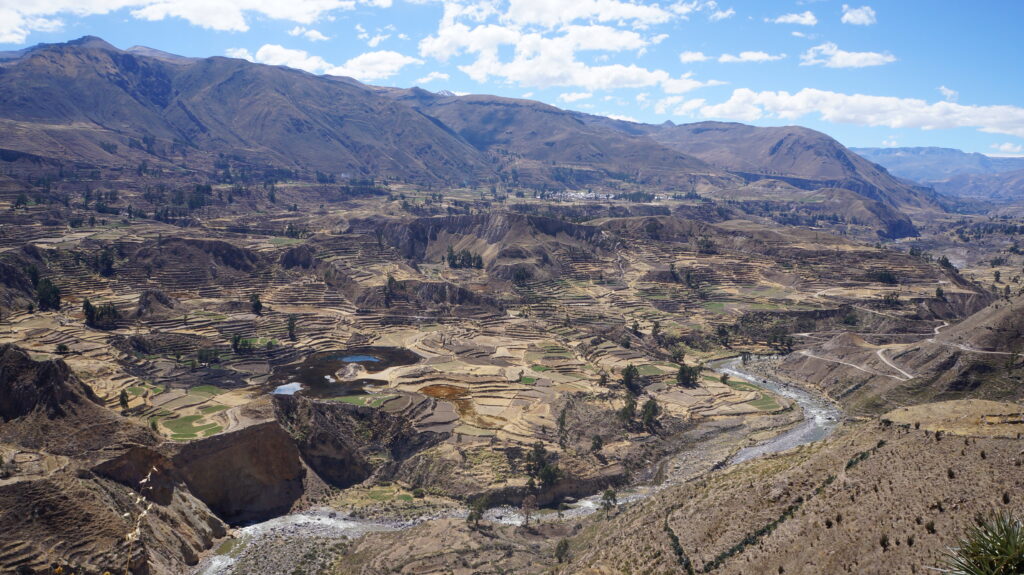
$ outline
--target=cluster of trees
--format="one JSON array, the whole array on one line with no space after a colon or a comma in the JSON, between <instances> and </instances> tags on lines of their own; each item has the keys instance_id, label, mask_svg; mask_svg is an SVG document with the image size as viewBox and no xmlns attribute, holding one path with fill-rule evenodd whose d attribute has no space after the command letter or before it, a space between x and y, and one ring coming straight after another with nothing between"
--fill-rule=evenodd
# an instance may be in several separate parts
<instances>
[{"instance_id":1,"label":"cluster of trees","mask_svg":"<svg viewBox=\"0 0 1024 575\"><path fill-rule=\"evenodd\" d=\"M642 428L649 432L653 432L657 425L657 417L660 413L660 408L655 399L652 397L647 399L640 409L639 418L639 423ZM617 414L620 420L628 427L633 427L638 423L637 418L637 401L635 396L627 392L624 405Z\"/></svg>"},{"instance_id":2,"label":"cluster of trees","mask_svg":"<svg viewBox=\"0 0 1024 575\"><path fill-rule=\"evenodd\" d=\"M470 268L483 269L483 259L479 254L475 254L466 249L456 252L449 244L447 252L446 258L447 266L453 269L466 268Z\"/></svg>"},{"instance_id":3,"label":"cluster of trees","mask_svg":"<svg viewBox=\"0 0 1024 575\"><path fill-rule=\"evenodd\" d=\"M681 363L676 376L676 381L679 386L686 388L697 388L699 385L699 380L702 369L701 366L688 366L683 363Z\"/></svg>"},{"instance_id":4,"label":"cluster of trees","mask_svg":"<svg viewBox=\"0 0 1024 575\"><path fill-rule=\"evenodd\" d=\"M536 487L536 480L544 487L550 487L556 483L562 476L562 472L558 466L551 460L547 451L541 442L537 441L527 454L525 460L525 470L529 478L527 486L532 492Z\"/></svg>"},{"instance_id":5,"label":"cluster of trees","mask_svg":"<svg viewBox=\"0 0 1024 575\"><path fill-rule=\"evenodd\" d=\"M99 329L111 329L115 327L117 322L121 317L114 303L108 302L95 307L87 297L83 301L83 311L86 325L92 328Z\"/></svg>"}]
</instances>

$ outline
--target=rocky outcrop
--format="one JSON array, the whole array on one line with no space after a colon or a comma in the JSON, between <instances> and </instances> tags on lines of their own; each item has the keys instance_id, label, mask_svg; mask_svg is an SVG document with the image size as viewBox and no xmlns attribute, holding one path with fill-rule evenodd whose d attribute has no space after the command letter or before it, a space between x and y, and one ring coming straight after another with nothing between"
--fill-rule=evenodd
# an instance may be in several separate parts
<instances>
[{"instance_id":1,"label":"rocky outcrop","mask_svg":"<svg viewBox=\"0 0 1024 575\"><path fill-rule=\"evenodd\" d=\"M414 429L411 418L393 415L381 410L337 402L318 401L299 396L275 396L275 411L281 424L294 439L305 463L325 481L334 486L344 488L363 481L375 473L387 476L392 475L402 462L414 454L443 440L446 435L429 432L419 432Z\"/></svg>"},{"instance_id":2,"label":"rocky outcrop","mask_svg":"<svg viewBox=\"0 0 1024 575\"><path fill-rule=\"evenodd\" d=\"M0 347L0 442L42 463L33 471L23 473L17 463L0 482L0 527L0 572L48 568L53 563L91 573L130 571L135 574L169 575L183 572L198 561L198 555L226 532L222 523L189 489L151 431L104 408L88 385L77 378L62 360L35 361L21 348L9 345ZM126 536L138 527L140 538L132 543Z\"/></svg>"},{"instance_id":3,"label":"rocky outcrop","mask_svg":"<svg viewBox=\"0 0 1024 575\"><path fill-rule=\"evenodd\" d=\"M294 442L276 422L270 421L183 445L173 457L173 463L191 492L225 521L232 523L262 520L287 512L302 494L305 471Z\"/></svg>"},{"instance_id":4,"label":"rocky outcrop","mask_svg":"<svg viewBox=\"0 0 1024 575\"><path fill-rule=\"evenodd\" d=\"M146 289L141 292L136 307L135 316L139 318L151 318L165 315L173 310L178 305L178 301L161 291L156 289Z\"/></svg>"},{"instance_id":5,"label":"rocky outcrop","mask_svg":"<svg viewBox=\"0 0 1024 575\"><path fill-rule=\"evenodd\" d=\"M0 346L0 417L4 422L35 413L39 413L51 419L67 415L69 411L75 411L77 407L92 404L97 406L100 402L90 388L71 375L71 370L63 360L35 361L23 350L11 344Z\"/></svg>"}]
</instances>

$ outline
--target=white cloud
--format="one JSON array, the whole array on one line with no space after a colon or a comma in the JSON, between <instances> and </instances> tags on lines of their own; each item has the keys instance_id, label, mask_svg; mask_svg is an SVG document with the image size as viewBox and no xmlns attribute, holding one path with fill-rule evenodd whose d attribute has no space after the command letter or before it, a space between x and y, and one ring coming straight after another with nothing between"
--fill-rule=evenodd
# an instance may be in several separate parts
<instances>
[{"instance_id":1,"label":"white cloud","mask_svg":"<svg viewBox=\"0 0 1024 575\"><path fill-rule=\"evenodd\" d=\"M895 62L896 58L892 55L874 52L850 52L842 50L834 43L830 42L811 48L801 56L801 65L823 65L830 68L856 68L882 65Z\"/></svg>"},{"instance_id":2,"label":"white cloud","mask_svg":"<svg viewBox=\"0 0 1024 575\"><path fill-rule=\"evenodd\" d=\"M612 114L607 114L606 117L615 120L631 122L639 122L636 118L626 115Z\"/></svg>"},{"instance_id":3,"label":"white cloud","mask_svg":"<svg viewBox=\"0 0 1024 575\"><path fill-rule=\"evenodd\" d=\"M365 53L350 59L341 66L331 68L326 70L327 74L353 77L362 81L372 81L384 79L394 76L406 66L416 64L422 64L423 61L397 52L385 50Z\"/></svg>"},{"instance_id":4,"label":"white cloud","mask_svg":"<svg viewBox=\"0 0 1024 575\"><path fill-rule=\"evenodd\" d=\"M809 10L802 13L795 13L785 14L768 21L779 24L792 24L808 26L815 26L818 22L817 17Z\"/></svg>"},{"instance_id":5,"label":"white cloud","mask_svg":"<svg viewBox=\"0 0 1024 575\"><path fill-rule=\"evenodd\" d=\"M938 87L938 90L946 101L955 102L958 100L959 95L957 91L943 85Z\"/></svg>"},{"instance_id":6,"label":"white cloud","mask_svg":"<svg viewBox=\"0 0 1024 575\"><path fill-rule=\"evenodd\" d=\"M671 96L669 97L663 98L657 101L654 106L654 112L659 115L663 115L667 113L669 109L683 102L685 97L679 96Z\"/></svg>"},{"instance_id":7,"label":"white cloud","mask_svg":"<svg viewBox=\"0 0 1024 575\"><path fill-rule=\"evenodd\" d=\"M367 43L369 47L376 47L382 42L392 36L389 34L378 34L369 39Z\"/></svg>"},{"instance_id":8,"label":"white cloud","mask_svg":"<svg viewBox=\"0 0 1024 575\"><path fill-rule=\"evenodd\" d=\"M24 44L31 33L53 31L62 27L61 15L80 17L108 14L121 9L130 9L132 17L143 20L158 21L170 18L181 18L193 25L213 30L243 32L249 30L249 17L257 17L294 22L306 26L331 16L332 12L352 10L360 4L383 8L390 6L393 0L53 0L31 1L3 0L0 4L0 43Z\"/></svg>"},{"instance_id":9,"label":"white cloud","mask_svg":"<svg viewBox=\"0 0 1024 575\"><path fill-rule=\"evenodd\" d=\"M242 59L250 61L254 61L254 57L247 49L241 48L230 48L225 51L225 53L228 57L233 58Z\"/></svg>"},{"instance_id":10,"label":"white cloud","mask_svg":"<svg viewBox=\"0 0 1024 575\"><path fill-rule=\"evenodd\" d=\"M502 18L506 22L520 26L535 25L550 28L568 25L577 20L587 20L605 23L610 22L629 22L638 27L664 23L672 19L672 13L663 9L655 4L649 5L613 0L578 0L553 2L549 0L509 0L508 9Z\"/></svg>"},{"instance_id":11,"label":"white cloud","mask_svg":"<svg viewBox=\"0 0 1024 575\"><path fill-rule=\"evenodd\" d=\"M895 129L917 128L925 130L963 128L973 128L984 132L1010 135L1024 138L1024 108L1005 105L983 106L971 106L945 101L932 103L918 99L842 93L806 88L796 93L766 91L758 92L743 88L734 90L729 100L718 104L703 106L700 111L703 116L710 118L723 118L751 122L764 118L774 118L791 121L813 114L828 122L873 126L883 126Z\"/></svg>"},{"instance_id":12,"label":"white cloud","mask_svg":"<svg viewBox=\"0 0 1024 575\"><path fill-rule=\"evenodd\" d=\"M683 51L679 56L680 62L685 63L701 62L705 61L710 58L702 52L698 51Z\"/></svg>"},{"instance_id":13,"label":"white cloud","mask_svg":"<svg viewBox=\"0 0 1024 575\"><path fill-rule=\"evenodd\" d=\"M843 14L841 18L841 22L846 24L866 26L877 23L877 15L873 8L869 6L864 6L857 8L852 8L848 5L844 4L842 7Z\"/></svg>"},{"instance_id":14,"label":"white cloud","mask_svg":"<svg viewBox=\"0 0 1024 575\"><path fill-rule=\"evenodd\" d=\"M558 96L558 100L563 102L570 103L591 98L593 94L589 92L572 92L570 93L563 93Z\"/></svg>"},{"instance_id":15,"label":"white cloud","mask_svg":"<svg viewBox=\"0 0 1024 575\"><path fill-rule=\"evenodd\" d=\"M672 113L678 116L691 116L706 104L706 100L699 98L697 99L691 99L687 100L675 108Z\"/></svg>"},{"instance_id":16,"label":"white cloud","mask_svg":"<svg viewBox=\"0 0 1024 575\"><path fill-rule=\"evenodd\" d=\"M324 41L330 39L315 29L309 29L299 26L297 26L287 32L292 36L303 36L311 41Z\"/></svg>"},{"instance_id":17,"label":"white cloud","mask_svg":"<svg viewBox=\"0 0 1024 575\"><path fill-rule=\"evenodd\" d=\"M992 144L991 148L996 150L1001 153L1008 154L1019 154L1024 153L1024 147L1020 144L1015 144L1008 142L1000 144Z\"/></svg>"},{"instance_id":18,"label":"white cloud","mask_svg":"<svg viewBox=\"0 0 1024 575\"><path fill-rule=\"evenodd\" d=\"M416 80L415 83L418 85L426 84L434 81L441 80L447 80L450 78L449 74L436 71L434 71L429 73L425 76Z\"/></svg>"},{"instance_id":19,"label":"white cloud","mask_svg":"<svg viewBox=\"0 0 1024 575\"><path fill-rule=\"evenodd\" d=\"M718 58L718 62L725 63L764 62L781 60L785 58L786 54L773 55L762 51L743 51L739 55L727 54L723 54Z\"/></svg>"},{"instance_id":20,"label":"white cloud","mask_svg":"<svg viewBox=\"0 0 1024 575\"><path fill-rule=\"evenodd\" d=\"M568 25L551 34L491 23L471 27L463 22L452 22L446 16L436 34L423 39L419 46L421 56L445 61L460 55L475 55L475 60L458 68L477 82L487 82L494 78L524 87L546 88L551 87L575 87L588 92L611 89L659 86L672 93L680 93L705 86L719 84L714 81L703 82L694 79L689 75L675 77L663 70L649 69L632 64L589 65L577 59L576 54L581 51L614 52L640 50L650 45L651 41L635 31L600 25ZM512 59L503 58L502 47L511 47Z\"/></svg>"},{"instance_id":21,"label":"white cloud","mask_svg":"<svg viewBox=\"0 0 1024 575\"><path fill-rule=\"evenodd\" d=\"M340 66L335 66L318 56L312 55L303 50L289 49L279 45L265 44L256 52L255 56L248 59L264 64L285 66L310 72L341 76L350 76L362 81L372 81L388 78L398 73L403 67L413 64L421 64L421 60L390 51L381 51L364 53L349 60ZM242 50L234 50L235 57L245 57L249 52Z\"/></svg>"},{"instance_id":22,"label":"white cloud","mask_svg":"<svg viewBox=\"0 0 1024 575\"><path fill-rule=\"evenodd\" d=\"M882 141L882 147L895 147L900 146L895 136L890 136Z\"/></svg>"},{"instance_id":23,"label":"white cloud","mask_svg":"<svg viewBox=\"0 0 1024 575\"><path fill-rule=\"evenodd\" d=\"M736 14L735 10L733 8L729 8L726 10L721 10L713 12L708 18L710 21L715 22L723 20L730 18Z\"/></svg>"},{"instance_id":24,"label":"white cloud","mask_svg":"<svg viewBox=\"0 0 1024 575\"><path fill-rule=\"evenodd\" d=\"M659 115L663 115L670 114L678 116L690 116L706 104L706 99L686 99L680 96L670 96L657 101L654 106L654 112Z\"/></svg>"}]
</instances>

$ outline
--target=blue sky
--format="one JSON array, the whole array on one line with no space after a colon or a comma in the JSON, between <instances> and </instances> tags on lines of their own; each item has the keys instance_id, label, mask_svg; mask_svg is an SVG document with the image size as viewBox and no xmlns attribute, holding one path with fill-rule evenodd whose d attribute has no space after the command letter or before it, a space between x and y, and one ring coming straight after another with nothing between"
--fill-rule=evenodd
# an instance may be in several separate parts
<instances>
[{"instance_id":1,"label":"blue sky","mask_svg":"<svg viewBox=\"0 0 1024 575\"><path fill-rule=\"evenodd\" d=\"M631 0L0 0L0 51L94 34L121 48L143 45L188 56L226 55L324 73L353 76L367 83L532 98L565 108L652 123L730 120L762 125L799 124L825 131L849 146L941 146L999 155L1024 155L1024 49L1018 28L1024 20L1024 2L1005 0L986 2L895 0L712 1L702 0L635 1Z\"/></svg>"}]
</instances>

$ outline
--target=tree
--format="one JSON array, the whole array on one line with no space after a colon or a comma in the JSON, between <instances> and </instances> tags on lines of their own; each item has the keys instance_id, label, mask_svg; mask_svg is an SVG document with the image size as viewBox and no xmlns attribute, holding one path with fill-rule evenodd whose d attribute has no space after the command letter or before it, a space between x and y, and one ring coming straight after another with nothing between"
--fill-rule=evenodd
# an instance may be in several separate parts
<instances>
[{"instance_id":1,"label":"tree","mask_svg":"<svg viewBox=\"0 0 1024 575\"><path fill-rule=\"evenodd\" d=\"M88 327L99 329L111 329L115 327L121 316L115 305L110 302L101 305L97 307L92 304L87 297L83 302L83 311L85 318L85 322Z\"/></svg>"},{"instance_id":2,"label":"tree","mask_svg":"<svg viewBox=\"0 0 1024 575\"><path fill-rule=\"evenodd\" d=\"M83 311L85 319L85 324L90 327L94 327L96 320L96 311L95 307L90 301L87 296L83 301Z\"/></svg>"},{"instance_id":3,"label":"tree","mask_svg":"<svg viewBox=\"0 0 1024 575\"><path fill-rule=\"evenodd\" d=\"M718 325L716 329L716 335L722 345L727 348L730 348L730 335L729 331L727 327L723 325Z\"/></svg>"},{"instance_id":4,"label":"tree","mask_svg":"<svg viewBox=\"0 0 1024 575\"><path fill-rule=\"evenodd\" d=\"M959 541L957 547L950 551L947 557L947 564L952 574L959 575L1007 575L1024 573L1024 522L1008 513L1003 512L981 521L968 529L966 533Z\"/></svg>"},{"instance_id":5,"label":"tree","mask_svg":"<svg viewBox=\"0 0 1024 575\"><path fill-rule=\"evenodd\" d=\"M688 366L684 364L679 367L677 374L677 384L685 388L694 388L698 387L698 380L701 370L700 366Z\"/></svg>"},{"instance_id":6,"label":"tree","mask_svg":"<svg viewBox=\"0 0 1024 575\"><path fill-rule=\"evenodd\" d=\"M60 289L48 278L44 278L38 281L36 289L39 306L39 311L55 310L59 310L61 302L60 299Z\"/></svg>"},{"instance_id":7,"label":"tree","mask_svg":"<svg viewBox=\"0 0 1024 575\"><path fill-rule=\"evenodd\" d=\"M253 293L249 299L251 306L252 313L256 315L261 315L263 307L260 297L258 293Z\"/></svg>"},{"instance_id":8,"label":"tree","mask_svg":"<svg viewBox=\"0 0 1024 575\"><path fill-rule=\"evenodd\" d=\"M521 506L521 510L523 517L523 526L529 526L530 520L533 514L538 509L537 497L531 493L524 498Z\"/></svg>"},{"instance_id":9,"label":"tree","mask_svg":"<svg viewBox=\"0 0 1024 575\"><path fill-rule=\"evenodd\" d=\"M295 329L296 329L297 316L293 314L288 316L287 325L287 330L288 336L290 340L295 341L296 337Z\"/></svg>"},{"instance_id":10,"label":"tree","mask_svg":"<svg viewBox=\"0 0 1024 575\"><path fill-rule=\"evenodd\" d=\"M547 457L547 451L543 444L539 440L533 444L531 451L527 453L525 467L527 474L531 477L538 477L542 469L548 464Z\"/></svg>"},{"instance_id":11,"label":"tree","mask_svg":"<svg viewBox=\"0 0 1024 575\"><path fill-rule=\"evenodd\" d=\"M650 397L644 404L641 410L641 422L644 428L648 430L652 430L656 423L656 419L659 412L659 408L655 399Z\"/></svg>"},{"instance_id":12,"label":"tree","mask_svg":"<svg viewBox=\"0 0 1024 575\"><path fill-rule=\"evenodd\" d=\"M119 395L119 403L122 411L126 411L129 406L129 398L127 390L122 389Z\"/></svg>"},{"instance_id":13,"label":"tree","mask_svg":"<svg viewBox=\"0 0 1024 575\"><path fill-rule=\"evenodd\" d=\"M603 438L599 435L594 435L592 439L591 448L591 452L600 452L603 448Z\"/></svg>"},{"instance_id":14,"label":"tree","mask_svg":"<svg viewBox=\"0 0 1024 575\"><path fill-rule=\"evenodd\" d=\"M624 422L629 423L635 418L636 412L636 398L631 394L627 393L624 406L618 413L619 418Z\"/></svg>"},{"instance_id":15,"label":"tree","mask_svg":"<svg viewBox=\"0 0 1024 575\"><path fill-rule=\"evenodd\" d=\"M217 363L219 360L219 354L216 349L210 348L202 348L197 350L197 358L200 363L207 364Z\"/></svg>"},{"instance_id":16,"label":"tree","mask_svg":"<svg viewBox=\"0 0 1024 575\"><path fill-rule=\"evenodd\" d=\"M56 347L56 353L61 355L66 354L69 352L69 348L66 344L62 343L58 343Z\"/></svg>"},{"instance_id":17,"label":"tree","mask_svg":"<svg viewBox=\"0 0 1024 575\"><path fill-rule=\"evenodd\" d=\"M639 370L632 364L628 364L622 373L621 383L623 384L630 393L636 394L639 390L636 389L636 381L639 375Z\"/></svg>"},{"instance_id":18,"label":"tree","mask_svg":"<svg viewBox=\"0 0 1024 575\"><path fill-rule=\"evenodd\" d=\"M546 487L550 487L557 483L562 476L562 473L560 469L557 465L548 463L543 466L537 474L542 486Z\"/></svg>"},{"instance_id":19,"label":"tree","mask_svg":"<svg viewBox=\"0 0 1024 575\"><path fill-rule=\"evenodd\" d=\"M944 291L941 287L936 287L935 294L935 298L939 300L945 300L945 296Z\"/></svg>"},{"instance_id":20,"label":"tree","mask_svg":"<svg viewBox=\"0 0 1024 575\"><path fill-rule=\"evenodd\" d=\"M601 500L601 509L605 511L609 511L617 507L617 495L615 489L609 488L603 492Z\"/></svg>"},{"instance_id":21,"label":"tree","mask_svg":"<svg viewBox=\"0 0 1024 575\"><path fill-rule=\"evenodd\" d=\"M467 516L467 524L475 528L478 526L480 521L483 517L486 507L486 496L481 496L473 499L470 503L470 510Z\"/></svg>"},{"instance_id":22,"label":"tree","mask_svg":"<svg viewBox=\"0 0 1024 575\"><path fill-rule=\"evenodd\" d=\"M555 557L559 563L563 563L567 559L569 550L569 541L563 538L557 543L555 551Z\"/></svg>"}]
</instances>

